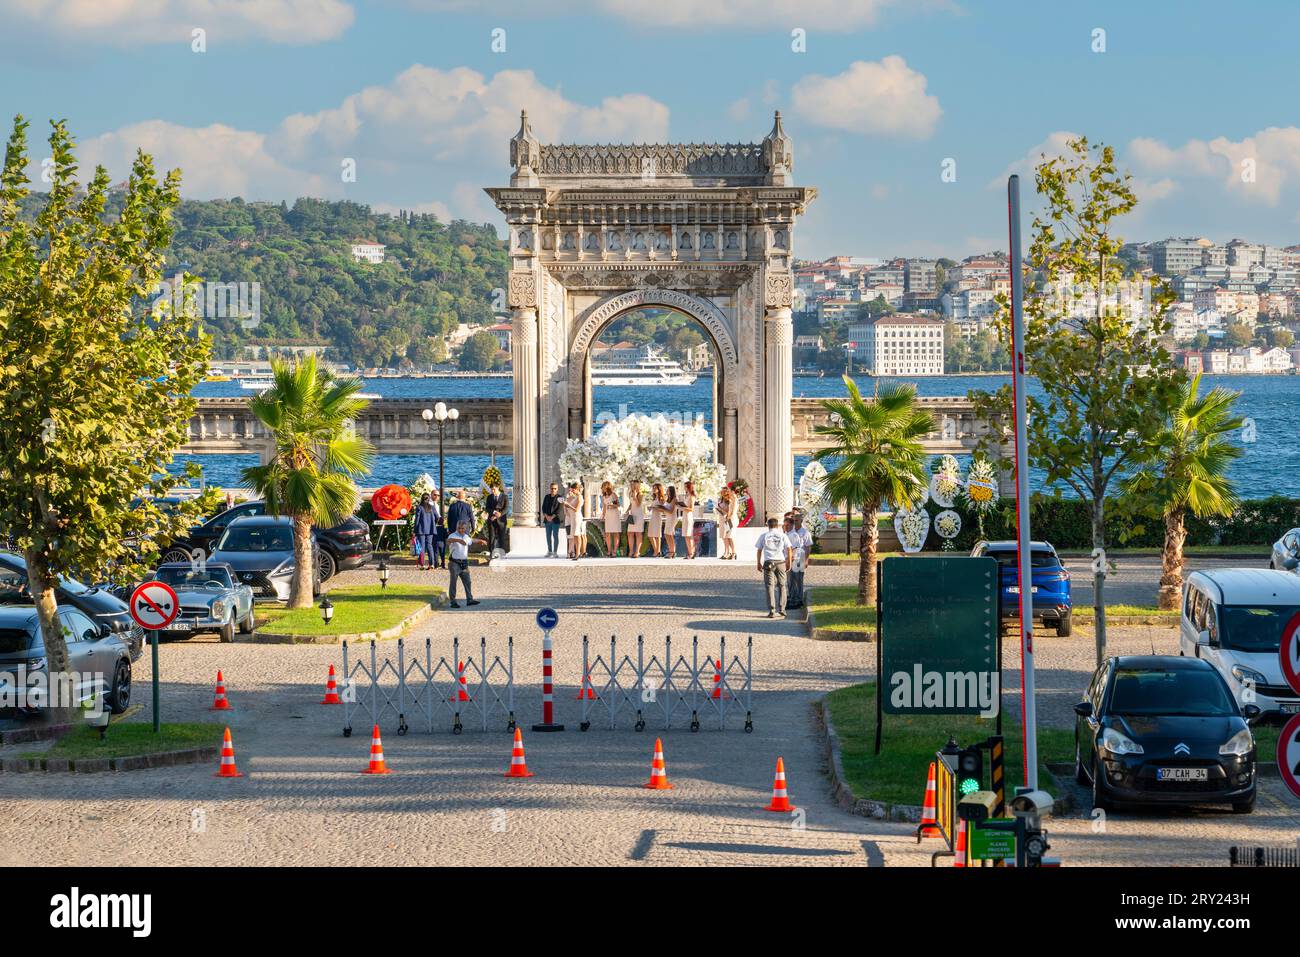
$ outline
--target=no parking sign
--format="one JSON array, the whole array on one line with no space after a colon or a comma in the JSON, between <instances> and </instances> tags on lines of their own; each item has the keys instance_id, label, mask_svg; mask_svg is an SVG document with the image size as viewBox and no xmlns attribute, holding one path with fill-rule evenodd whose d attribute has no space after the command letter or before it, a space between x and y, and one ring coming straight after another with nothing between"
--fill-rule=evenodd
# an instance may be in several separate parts
<instances>
[{"instance_id":1,"label":"no parking sign","mask_svg":"<svg viewBox=\"0 0 1300 957\"><path fill-rule=\"evenodd\" d=\"M1285 784L1296 797L1300 799L1300 714L1289 719L1279 736L1276 756L1279 774Z\"/></svg>"},{"instance_id":2,"label":"no parking sign","mask_svg":"<svg viewBox=\"0 0 1300 957\"><path fill-rule=\"evenodd\" d=\"M1300 613L1296 613L1283 629L1279 646L1279 658L1282 675L1296 695L1300 697Z\"/></svg>"}]
</instances>

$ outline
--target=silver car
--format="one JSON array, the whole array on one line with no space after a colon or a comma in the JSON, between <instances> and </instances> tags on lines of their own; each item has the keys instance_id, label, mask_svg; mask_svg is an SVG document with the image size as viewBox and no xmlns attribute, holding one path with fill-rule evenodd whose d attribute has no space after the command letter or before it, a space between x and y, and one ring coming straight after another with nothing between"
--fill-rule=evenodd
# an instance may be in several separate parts
<instances>
[{"instance_id":1,"label":"silver car","mask_svg":"<svg viewBox=\"0 0 1300 957\"><path fill-rule=\"evenodd\" d=\"M1280 539L1273 544L1270 562L1270 568L1300 574L1300 528L1293 528L1282 535Z\"/></svg>"},{"instance_id":2,"label":"silver car","mask_svg":"<svg viewBox=\"0 0 1300 957\"><path fill-rule=\"evenodd\" d=\"M207 561L211 564L228 564L238 582L250 586L256 599L289 600L295 564L292 522L290 518L262 515L237 518L231 522L222 535ZM313 576L313 595L319 584L317 576Z\"/></svg>"},{"instance_id":3,"label":"silver car","mask_svg":"<svg viewBox=\"0 0 1300 957\"><path fill-rule=\"evenodd\" d=\"M158 567L155 578L168 585L176 592L179 608L177 616L162 632L163 637L182 637L201 632L217 631L222 642L233 642L236 630L246 635L254 630L254 597L252 588L235 580L233 569L228 564L206 561L202 563L167 563Z\"/></svg>"},{"instance_id":4,"label":"silver car","mask_svg":"<svg viewBox=\"0 0 1300 957\"><path fill-rule=\"evenodd\" d=\"M131 698L131 656L123 636L72 606L63 606L56 610L66 643L70 673L75 677L74 693L79 703L106 692L104 702L115 715L126 711ZM35 684L31 676L48 677L48 659L35 609L32 605L4 604L0 606L0 699L23 714L37 712L49 704L41 687L48 679Z\"/></svg>"}]
</instances>

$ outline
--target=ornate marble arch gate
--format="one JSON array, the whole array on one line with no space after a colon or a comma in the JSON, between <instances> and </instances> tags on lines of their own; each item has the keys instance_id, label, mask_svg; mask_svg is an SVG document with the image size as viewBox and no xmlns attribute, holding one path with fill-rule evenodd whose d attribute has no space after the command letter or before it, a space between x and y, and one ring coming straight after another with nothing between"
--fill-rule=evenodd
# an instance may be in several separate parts
<instances>
[{"instance_id":1,"label":"ornate marble arch gate","mask_svg":"<svg viewBox=\"0 0 1300 957\"><path fill-rule=\"evenodd\" d=\"M510 267L506 299L511 309L514 380L514 523L520 529L537 525L542 487L558 477L556 464L568 438L589 435L592 419L588 353L598 333L619 315L644 306L667 306L697 320L711 340L719 363L716 432L729 477L748 480L760 514L787 511L794 498L790 402L792 394L792 240L795 220L816 196L816 189L792 185L792 147L777 112L772 130L760 144L545 145L536 140L525 113L510 146L511 186L485 190L508 222Z\"/></svg>"}]
</instances>

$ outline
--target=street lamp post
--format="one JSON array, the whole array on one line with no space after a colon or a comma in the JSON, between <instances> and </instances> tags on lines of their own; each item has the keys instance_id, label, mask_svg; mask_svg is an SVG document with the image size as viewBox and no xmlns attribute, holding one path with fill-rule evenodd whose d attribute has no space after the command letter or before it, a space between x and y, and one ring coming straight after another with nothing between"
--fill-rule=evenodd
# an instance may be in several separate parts
<instances>
[{"instance_id":1,"label":"street lamp post","mask_svg":"<svg viewBox=\"0 0 1300 957\"><path fill-rule=\"evenodd\" d=\"M427 424L431 426L433 422L437 422L438 436L439 477L439 513L445 517L446 504L445 499L444 446L446 422L451 421L457 421L459 414L459 410L455 408L448 408L444 402L438 401L433 409L425 408L420 415Z\"/></svg>"}]
</instances>

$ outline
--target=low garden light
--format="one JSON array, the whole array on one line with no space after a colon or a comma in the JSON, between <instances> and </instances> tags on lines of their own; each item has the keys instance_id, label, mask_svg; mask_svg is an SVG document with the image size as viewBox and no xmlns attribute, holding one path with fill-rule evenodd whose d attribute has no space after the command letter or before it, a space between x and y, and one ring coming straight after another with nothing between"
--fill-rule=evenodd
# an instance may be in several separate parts
<instances>
[{"instance_id":1,"label":"low garden light","mask_svg":"<svg viewBox=\"0 0 1300 957\"><path fill-rule=\"evenodd\" d=\"M322 615L323 622L328 626L334 616L334 606L327 597L323 598L319 607Z\"/></svg>"},{"instance_id":2,"label":"low garden light","mask_svg":"<svg viewBox=\"0 0 1300 957\"><path fill-rule=\"evenodd\" d=\"M111 712L103 696L102 691L97 691L87 704L84 717L88 725L99 730L101 740L105 739L111 717Z\"/></svg>"},{"instance_id":3,"label":"low garden light","mask_svg":"<svg viewBox=\"0 0 1300 957\"><path fill-rule=\"evenodd\" d=\"M389 578L389 569L384 558L381 557L378 567L379 577L381 585L381 588L386 588Z\"/></svg>"}]
</instances>

